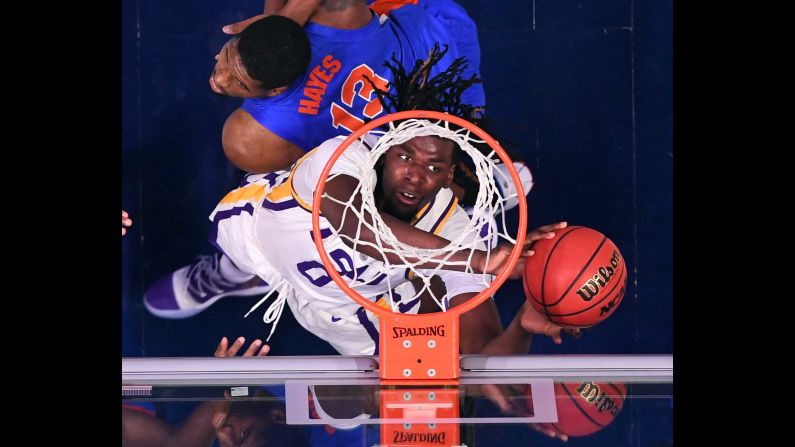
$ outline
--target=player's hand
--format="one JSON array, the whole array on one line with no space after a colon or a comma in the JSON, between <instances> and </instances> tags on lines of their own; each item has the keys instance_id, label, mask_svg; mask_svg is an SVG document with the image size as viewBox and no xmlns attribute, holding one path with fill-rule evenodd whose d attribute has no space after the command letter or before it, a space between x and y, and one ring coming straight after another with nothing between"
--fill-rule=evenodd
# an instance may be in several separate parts
<instances>
[{"instance_id":1,"label":"player's hand","mask_svg":"<svg viewBox=\"0 0 795 447\"><path fill-rule=\"evenodd\" d=\"M245 337L238 337L233 344L229 346L227 337L222 337L218 345L214 354L215 357L235 357L240 349L245 343ZM247 350L242 355L242 357L265 356L269 353L270 347L259 339L255 339L249 346Z\"/></svg>"},{"instance_id":2,"label":"player's hand","mask_svg":"<svg viewBox=\"0 0 795 447\"><path fill-rule=\"evenodd\" d=\"M529 417L533 415L529 410L527 405L526 388L526 384L502 384L493 383L489 384L481 384L475 385L478 387L474 392L488 398L500 411L506 415L516 417Z\"/></svg>"},{"instance_id":3,"label":"player's hand","mask_svg":"<svg viewBox=\"0 0 795 447\"><path fill-rule=\"evenodd\" d=\"M518 279L522 278L524 268L527 258L535 253L532 249L532 245L537 241L543 239L551 239L555 237L555 231L566 228L568 222L557 222L557 223L541 226L526 235L525 241L520 254L518 262L508 277L508 279ZM508 242L503 242L490 252L488 259L484 251L480 251L476 252L476 265L481 273L484 271L489 274L495 275L500 272L507 262L509 258L514 246Z\"/></svg>"},{"instance_id":4,"label":"player's hand","mask_svg":"<svg viewBox=\"0 0 795 447\"><path fill-rule=\"evenodd\" d=\"M519 310L521 314L520 319L520 324L524 330L531 334L539 334L549 336L555 344L562 344L561 333L566 333L576 339L581 336L581 330L576 328L565 328L557 325L549 320L546 316L535 309L529 302L525 302Z\"/></svg>"},{"instance_id":5,"label":"player's hand","mask_svg":"<svg viewBox=\"0 0 795 447\"><path fill-rule=\"evenodd\" d=\"M557 438L564 442L568 442L569 436L555 431L551 429L543 427L541 424L531 424L533 423L527 425L532 429L541 433L551 438Z\"/></svg>"},{"instance_id":6,"label":"player's hand","mask_svg":"<svg viewBox=\"0 0 795 447\"><path fill-rule=\"evenodd\" d=\"M122 217L122 226L121 233L123 237L126 233L126 228L124 227L128 227L132 225L132 221L129 217L128 213L122 209L121 213Z\"/></svg>"}]
</instances>

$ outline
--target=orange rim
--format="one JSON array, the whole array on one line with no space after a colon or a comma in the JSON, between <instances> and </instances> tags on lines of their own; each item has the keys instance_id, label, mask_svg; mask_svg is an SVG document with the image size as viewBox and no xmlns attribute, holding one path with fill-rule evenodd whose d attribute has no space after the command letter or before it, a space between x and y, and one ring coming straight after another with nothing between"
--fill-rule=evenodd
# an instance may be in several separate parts
<instances>
[{"instance_id":1,"label":"orange rim","mask_svg":"<svg viewBox=\"0 0 795 447\"><path fill-rule=\"evenodd\" d=\"M452 308L445 312L448 315L457 316L474 308L487 299L506 281L509 274L514 268L518 260L526 236L527 218L527 207L522 186L521 181L512 161L496 141L484 131L474 124L456 116L445 113L433 111L412 110L399 112L380 117L362 126L349 135L341 145L336 149L322 171L315 189L312 211L313 238L324 266L331 279L348 295L363 307L377 315L398 314L365 298L345 282L334 267L324 247L319 223L321 199L325 189L325 182L333 166L345 150L362 135L388 122L406 119L420 119L424 118L448 121L468 129L484 141L492 148L507 167L519 195L519 225L517 231L516 243L510 255L508 265L500 272L489 286L473 298L461 305ZM400 314L409 317L414 316L410 314Z\"/></svg>"}]
</instances>

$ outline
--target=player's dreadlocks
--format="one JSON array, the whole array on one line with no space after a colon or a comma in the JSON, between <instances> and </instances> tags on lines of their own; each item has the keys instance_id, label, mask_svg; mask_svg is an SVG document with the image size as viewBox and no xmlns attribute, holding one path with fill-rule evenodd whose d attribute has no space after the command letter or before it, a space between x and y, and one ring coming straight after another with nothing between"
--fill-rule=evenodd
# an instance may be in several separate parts
<instances>
[{"instance_id":1,"label":"player's dreadlocks","mask_svg":"<svg viewBox=\"0 0 795 447\"><path fill-rule=\"evenodd\" d=\"M388 113L411 110L426 110L441 111L470 120L476 119L476 114L482 110L482 106L475 106L461 103L461 94L473 84L482 83L482 79L473 74L469 79L465 79L460 76L468 66L468 62L465 57L460 57L454 60L446 70L431 78L430 71L444 56L448 50L447 44L442 51L437 42L434 46L426 60L418 60L408 74L393 53L391 59L394 63L385 60L384 65L392 71L394 81L390 82L390 88L386 91L380 89L368 78L385 109ZM390 93L391 87L394 87L394 93Z\"/></svg>"},{"instance_id":2,"label":"player's dreadlocks","mask_svg":"<svg viewBox=\"0 0 795 447\"><path fill-rule=\"evenodd\" d=\"M476 83L482 83L482 79L473 74L468 80L461 76L468 65L466 57L460 57L454 60L447 69L433 77L430 76L431 70L444 56L448 50L447 44L442 50L437 42L426 60L417 60L408 74L405 69L393 54L390 61L385 61L384 65L391 70L394 79L385 91L377 87L372 80L367 78L387 113L411 110L426 110L446 112L465 119L479 126L494 136L487 128L487 122L479 116L483 109L483 105L476 106L462 103L461 94ZM479 184L474 171L474 166L469 157L455 157L456 169L454 175L454 181L465 190L465 196L459 199L461 205L474 205L476 198ZM476 143L472 145L487 154L491 149L486 146L481 147ZM512 159L514 154L508 152Z\"/></svg>"}]
</instances>

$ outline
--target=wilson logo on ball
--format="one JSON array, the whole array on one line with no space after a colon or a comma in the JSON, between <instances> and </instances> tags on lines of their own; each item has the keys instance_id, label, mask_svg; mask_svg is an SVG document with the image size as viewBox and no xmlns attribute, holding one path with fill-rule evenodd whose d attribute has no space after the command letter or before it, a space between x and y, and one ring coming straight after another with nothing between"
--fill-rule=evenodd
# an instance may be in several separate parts
<instances>
[{"instance_id":1,"label":"wilson logo on ball","mask_svg":"<svg viewBox=\"0 0 795 447\"><path fill-rule=\"evenodd\" d=\"M613 398L607 396L598 384L589 381L587 382L582 382L581 384L576 390L588 403L592 405L600 412L607 412L614 415L618 411L619 407L615 403Z\"/></svg>"},{"instance_id":2,"label":"wilson logo on ball","mask_svg":"<svg viewBox=\"0 0 795 447\"><path fill-rule=\"evenodd\" d=\"M610 265L599 267L596 274L575 292L585 301L589 301L598 294L599 290L605 286L615 274L615 269L619 266L620 254L614 250L610 261Z\"/></svg>"}]
</instances>

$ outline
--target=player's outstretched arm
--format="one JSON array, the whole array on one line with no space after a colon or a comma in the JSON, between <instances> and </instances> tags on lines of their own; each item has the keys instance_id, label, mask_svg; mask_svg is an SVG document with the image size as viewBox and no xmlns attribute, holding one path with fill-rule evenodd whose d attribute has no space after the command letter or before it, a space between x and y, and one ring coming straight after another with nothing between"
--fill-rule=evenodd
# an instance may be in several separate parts
<instances>
[{"instance_id":1,"label":"player's outstretched arm","mask_svg":"<svg viewBox=\"0 0 795 447\"><path fill-rule=\"evenodd\" d=\"M235 23L223 26L222 31L227 34L237 34L241 32L250 24L269 15L278 14L290 18L300 25L304 25L315 12L323 0L266 0L262 13Z\"/></svg>"},{"instance_id":2,"label":"player's outstretched arm","mask_svg":"<svg viewBox=\"0 0 795 447\"><path fill-rule=\"evenodd\" d=\"M556 230L560 230L567 227L567 222L559 222L542 226L526 234L523 249L520 254L519 261L513 269L508 278L509 279L521 279L525 264L528 257L533 255L532 245L538 240L554 238ZM473 258L473 268L478 272L485 272L491 274L498 274L509 258L514 245L507 242L502 242L496 248L491 250L488 257L484 251L476 252Z\"/></svg>"}]
</instances>

